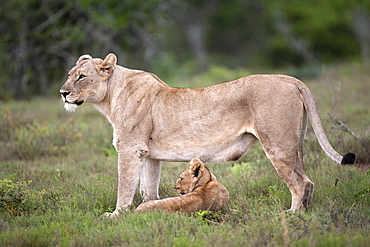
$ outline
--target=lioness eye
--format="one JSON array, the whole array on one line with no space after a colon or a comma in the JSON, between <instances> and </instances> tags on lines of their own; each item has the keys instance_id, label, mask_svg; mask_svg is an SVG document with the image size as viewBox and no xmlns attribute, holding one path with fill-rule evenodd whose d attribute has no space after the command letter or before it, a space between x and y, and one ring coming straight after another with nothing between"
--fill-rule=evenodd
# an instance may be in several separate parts
<instances>
[{"instance_id":1,"label":"lioness eye","mask_svg":"<svg viewBox=\"0 0 370 247\"><path fill-rule=\"evenodd\" d=\"M85 78L85 75L79 75L78 80L81 80Z\"/></svg>"}]
</instances>

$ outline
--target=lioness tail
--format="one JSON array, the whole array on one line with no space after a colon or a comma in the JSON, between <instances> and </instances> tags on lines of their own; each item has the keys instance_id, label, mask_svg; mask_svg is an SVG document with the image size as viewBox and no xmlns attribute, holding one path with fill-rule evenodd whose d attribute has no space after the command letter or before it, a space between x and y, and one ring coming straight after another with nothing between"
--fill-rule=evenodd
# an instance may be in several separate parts
<instances>
[{"instance_id":1,"label":"lioness tail","mask_svg":"<svg viewBox=\"0 0 370 247\"><path fill-rule=\"evenodd\" d=\"M345 165L350 164L354 164L356 157L354 153L348 153L343 156L336 152L329 142L326 135L319 116L319 112L315 102L313 96L308 87L299 80L295 80L295 84L300 91L303 99L304 104L311 122L312 127L320 145L327 155L334 161L339 164Z\"/></svg>"}]
</instances>

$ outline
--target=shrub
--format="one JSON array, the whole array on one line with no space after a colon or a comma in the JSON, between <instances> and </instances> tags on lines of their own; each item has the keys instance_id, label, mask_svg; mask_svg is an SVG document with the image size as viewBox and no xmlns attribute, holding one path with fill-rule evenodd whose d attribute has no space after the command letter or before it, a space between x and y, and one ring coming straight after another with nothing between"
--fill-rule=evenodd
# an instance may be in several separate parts
<instances>
[{"instance_id":1,"label":"shrub","mask_svg":"<svg viewBox=\"0 0 370 247\"><path fill-rule=\"evenodd\" d=\"M45 211L51 210L53 211L57 211L61 202L61 193L57 190L44 190L38 191L30 188L31 180L18 180L14 174L4 179L0 180L0 212L6 212L13 216L18 216L26 214L30 214L40 210Z\"/></svg>"},{"instance_id":2,"label":"shrub","mask_svg":"<svg viewBox=\"0 0 370 247\"><path fill-rule=\"evenodd\" d=\"M195 218L199 218L202 222L208 225L210 225L213 223L217 223L222 221L222 216L220 211L216 212L213 212L206 210L195 211L194 216Z\"/></svg>"}]
</instances>

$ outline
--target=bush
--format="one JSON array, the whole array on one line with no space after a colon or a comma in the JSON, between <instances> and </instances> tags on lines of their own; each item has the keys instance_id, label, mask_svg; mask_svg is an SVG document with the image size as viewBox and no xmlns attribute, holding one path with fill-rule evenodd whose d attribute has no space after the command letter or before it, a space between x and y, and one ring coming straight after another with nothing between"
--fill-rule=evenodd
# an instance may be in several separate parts
<instances>
[{"instance_id":1,"label":"bush","mask_svg":"<svg viewBox=\"0 0 370 247\"><path fill-rule=\"evenodd\" d=\"M195 218L199 218L202 222L208 225L210 225L213 223L217 223L222 221L222 217L221 212L222 211L214 212L206 210L195 211L194 216Z\"/></svg>"},{"instance_id":2,"label":"bush","mask_svg":"<svg viewBox=\"0 0 370 247\"><path fill-rule=\"evenodd\" d=\"M0 180L0 212L7 213L12 216L16 216L27 215L41 210L43 212L51 210L53 211L57 211L61 202L61 193L57 190L44 190L38 191L30 188L31 180L18 180L14 174L4 179Z\"/></svg>"}]
</instances>

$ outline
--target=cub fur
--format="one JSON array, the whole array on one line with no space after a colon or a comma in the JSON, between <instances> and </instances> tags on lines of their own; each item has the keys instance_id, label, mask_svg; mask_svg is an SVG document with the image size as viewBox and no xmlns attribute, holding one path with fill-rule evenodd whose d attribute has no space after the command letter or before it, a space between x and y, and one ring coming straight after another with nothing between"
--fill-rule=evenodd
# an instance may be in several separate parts
<instances>
[{"instance_id":1,"label":"cub fur","mask_svg":"<svg viewBox=\"0 0 370 247\"><path fill-rule=\"evenodd\" d=\"M189 213L201 210L205 210L216 211L226 204L229 200L229 193L225 187L221 183L217 181L216 177L210 172L197 157L190 162L191 165L182 172L174 187L179 194L179 196L158 200L151 200L143 203L137 207L136 212L144 212L152 210L161 210L169 212L175 212L180 211L185 213Z\"/></svg>"}]
</instances>

